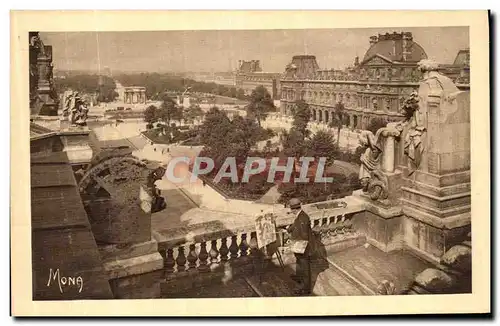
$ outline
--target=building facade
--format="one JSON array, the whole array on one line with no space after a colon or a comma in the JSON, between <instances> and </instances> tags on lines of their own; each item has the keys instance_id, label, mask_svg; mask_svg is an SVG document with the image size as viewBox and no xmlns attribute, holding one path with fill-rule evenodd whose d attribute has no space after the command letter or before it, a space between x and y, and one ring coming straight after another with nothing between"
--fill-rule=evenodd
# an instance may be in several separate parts
<instances>
[{"instance_id":1,"label":"building facade","mask_svg":"<svg viewBox=\"0 0 500 326\"><path fill-rule=\"evenodd\" d=\"M281 73L263 72L260 64L260 60L251 60L249 61L239 60L235 78L235 84L237 88L243 89L246 95L250 95L255 88L259 86L264 86L270 93L273 99L279 99L280 81Z\"/></svg>"},{"instance_id":2,"label":"building facade","mask_svg":"<svg viewBox=\"0 0 500 326\"><path fill-rule=\"evenodd\" d=\"M329 124L336 111L336 107L340 102L343 108L341 116L343 124L355 129L367 129L375 117L387 122L399 121L403 119L400 109L404 101L412 92L417 90L421 74L417 68L417 64L420 60L427 59L427 55L422 47L414 41L411 33L407 32L370 36L369 48L361 61L356 57L352 66L342 70L321 70L314 55L302 55L294 56L291 63L287 66L281 81L281 99L280 112L291 117L296 101L303 100L308 104L311 111L311 120ZM468 57L468 49L459 52L454 63L450 65L442 65L442 71L450 75L461 89L469 89L468 76L469 72Z\"/></svg>"},{"instance_id":3,"label":"building facade","mask_svg":"<svg viewBox=\"0 0 500 326\"><path fill-rule=\"evenodd\" d=\"M129 87L125 87L124 90L124 103L129 104L145 104L147 99L146 98L146 88L144 87L133 86Z\"/></svg>"}]
</instances>

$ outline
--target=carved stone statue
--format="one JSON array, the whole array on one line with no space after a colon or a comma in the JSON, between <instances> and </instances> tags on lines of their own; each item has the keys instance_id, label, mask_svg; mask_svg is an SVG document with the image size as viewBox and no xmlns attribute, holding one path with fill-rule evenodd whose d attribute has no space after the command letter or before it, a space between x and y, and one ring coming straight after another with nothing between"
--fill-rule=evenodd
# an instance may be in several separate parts
<instances>
[{"instance_id":1,"label":"carved stone statue","mask_svg":"<svg viewBox=\"0 0 500 326\"><path fill-rule=\"evenodd\" d=\"M378 169L379 168L382 150L379 144L378 139L371 131L363 130L359 136L359 138L361 145L366 147L365 152L361 156L361 165L359 175L359 179L361 184L363 188L363 193L371 193L375 190L373 182ZM378 196L372 196L377 198L372 199L378 199Z\"/></svg>"},{"instance_id":2,"label":"carved stone statue","mask_svg":"<svg viewBox=\"0 0 500 326\"><path fill-rule=\"evenodd\" d=\"M397 123L388 123L386 127L380 128L375 135L370 131L365 130L360 134L359 139L361 144L367 148L360 158L361 164L359 178L364 193L369 195L370 199L383 201L389 198L389 187L387 175L394 173L394 139L400 135L402 129Z\"/></svg>"},{"instance_id":3,"label":"carved stone statue","mask_svg":"<svg viewBox=\"0 0 500 326\"><path fill-rule=\"evenodd\" d=\"M66 120L70 122L72 125L85 126L88 115L88 105L78 92L70 90L65 92L64 96L64 100L62 116L62 120Z\"/></svg>"}]
</instances>

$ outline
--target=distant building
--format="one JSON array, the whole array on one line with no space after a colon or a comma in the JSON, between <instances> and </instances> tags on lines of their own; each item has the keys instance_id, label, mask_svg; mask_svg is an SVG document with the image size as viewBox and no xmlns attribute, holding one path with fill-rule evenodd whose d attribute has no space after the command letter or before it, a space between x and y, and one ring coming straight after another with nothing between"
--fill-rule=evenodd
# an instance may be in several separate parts
<instances>
[{"instance_id":1,"label":"distant building","mask_svg":"<svg viewBox=\"0 0 500 326\"><path fill-rule=\"evenodd\" d=\"M112 77L112 70L108 67L104 67L101 72L101 75L108 77Z\"/></svg>"},{"instance_id":2,"label":"distant building","mask_svg":"<svg viewBox=\"0 0 500 326\"><path fill-rule=\"evenodd\" d=\"M282 114L291 116L296 100L303 100L308 104L311 111L312 120L325 123L331 122L337 104L342 103L345 109L342 119L346 125L354 129L366 129L373 118L380 118L387 122L403 120L400 109L405 99L409 96L411 92L417 89L421 74L417 69L417 63L423 59L427 59L427 55L423 48L413 40L412 33L406 32L370 36L368 49L361 61L356 57L352 66L342 70L321 70L314 55L302 55L294 56L291 63L287 66L281 81L281 103L280 110ZM455 80L460 89L468 89L469 66L468 61L468 49L459 52L454 63L449 65L441 65L443 72Z\"/></svg>"},{"instance_id":3,"label":"distant building","mask_svg":"<svg viewBox=\"0 0 500 326\"><path fill-rule=\"evenodd\" d=\"M145 104L147 99L146 98L146 89L145 87L135 86L131 86L127 87L124 87L124 103L127 104Z\"/></svg>"},{"instance_id":4,"label":"distant building","mask_svg":"<svg viewBox=\"0 0 500 326\"><path fill-rule=\"evenodd\" d=\"M280 79L281 73L263 72L260 64L260 60L251 60L249 61L239 60L238 64L238 68L236 72L236 87L244 90L246 95L250 95L253 89L261 85L265 87L269 92L273 99L279 99Z\"/></svg>"}]
</instances>

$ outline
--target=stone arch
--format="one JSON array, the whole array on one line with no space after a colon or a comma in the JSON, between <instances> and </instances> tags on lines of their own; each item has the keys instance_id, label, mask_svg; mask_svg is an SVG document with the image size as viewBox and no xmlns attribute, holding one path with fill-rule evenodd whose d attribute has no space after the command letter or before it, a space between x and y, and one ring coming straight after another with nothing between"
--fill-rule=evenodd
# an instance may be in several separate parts
<instances>
[{"instance_id":1,"label":"stone arch","mask_svg":"<svg viewBox=\"0 0 500 326\"><path fill-rule=\"evenodd\" d=\"M306 92L305 91L301 91L301 100L305 100L306 94Z\"/></svg>"},{"instance_id":2,"label":"stone arch","mask_svg":"<svg viewBox=\"0 0 500 326\"><path fill-rule=\"evenodd\" d=\"M312 116L312 120L315 121L317 120L317 114L316 109L312 108L314 109L311 109Z\"/></svg>"},{"instance_id":3,"label":"stone arch","mask_svg":"<svg viewBox=\"0 0 500 326\"><path fill-rule=\"evenodd\" d=\"M318 121L321 122L323 121L323 116L322 112L323 113L321 109L318 109Z\"/></svg>"},{"instance_id":4,"label":"stone arch","mask_svg":"<svg viewBox=\"0 0 500 326\"><path fill-rule=\"evenodd\" d=\"M353 117L353 127L356 129L358 129L358 117L359 116L355 115Z\"/></svg>"},{"instance_id":5,"label":"stone arch","mask_svg":"<svg viewBox=\"0 0 500 326\"><path fill-rule=\"evenodd\" d=\"M330 111L326 110L324 112L324 119L325 123L327 123L328 125L329 121L329 112Z\"/></svg>"}]
</instances>

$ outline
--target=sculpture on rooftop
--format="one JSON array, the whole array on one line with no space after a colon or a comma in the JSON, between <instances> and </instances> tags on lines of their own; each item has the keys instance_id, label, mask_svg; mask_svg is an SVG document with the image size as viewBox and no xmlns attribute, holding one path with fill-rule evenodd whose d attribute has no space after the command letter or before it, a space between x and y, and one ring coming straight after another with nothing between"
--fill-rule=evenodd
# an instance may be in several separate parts
<instances>
[{"instance_id":1,"label":"sculpture on rooftop","mask_svg":"<svg viewBox=\"0 0 500 326\"><path fill-rule=\"evenodd\" d=\"M88 104L78 92L71 90L67 90L64 95L64 101L62 115L61 119L69 121L71 125L78 126L85 126L88 115Z\"/></svg>"}]
</instances>

